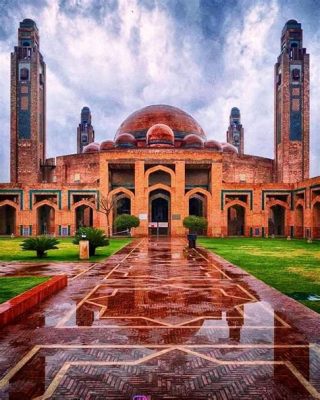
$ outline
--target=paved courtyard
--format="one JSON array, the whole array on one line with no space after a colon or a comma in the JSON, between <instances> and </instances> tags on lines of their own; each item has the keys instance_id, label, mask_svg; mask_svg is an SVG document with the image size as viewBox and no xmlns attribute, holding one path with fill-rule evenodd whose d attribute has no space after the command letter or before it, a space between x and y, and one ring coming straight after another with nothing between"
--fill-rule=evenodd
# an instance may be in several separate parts
<instances>
[{"instance_id":1,"label":"paved courtyard","mask_svg":"<svg viewBox=\"0 0 320 400\"><path fill-rule=\"evenodd\" d=\"M185 240L165 238L136 240L101 264L77 265L69 276L69 286L14 323L0 330L0 399L135 399L175 399L320 399L320 316L217 257L202 250L187 250ZM20 269L11 264L3 267L2 273L17 274ZM65 272L69 267L56 265L57 273ZM54 272L54 266L45 270Z\"/></svg>"}]
</instances>

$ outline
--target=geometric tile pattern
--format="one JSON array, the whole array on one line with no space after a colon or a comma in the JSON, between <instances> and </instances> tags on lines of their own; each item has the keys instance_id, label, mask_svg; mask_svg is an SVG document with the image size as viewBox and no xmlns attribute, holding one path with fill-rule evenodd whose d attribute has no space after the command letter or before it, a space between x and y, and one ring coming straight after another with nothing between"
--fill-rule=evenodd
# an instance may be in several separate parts
<instances>
[{"instance_id":1,"label":"geometric tile pattern","mask_svg":"<svg viewBox=\"0 0 320 400\"><path fill-rule=\"evenodd\" d=\"M217 260L204 251L186 250L184 240L166 238L158 241L145 239L134 242L108 259L104 265L96 264L74 276L68 287L48 300L26 317L0 331L0 398L17 399L134 399L184 399L320 399L320 348L317 331L320 320L318 315L282 295L235 267Z\"/></svg>"}]
</instances>

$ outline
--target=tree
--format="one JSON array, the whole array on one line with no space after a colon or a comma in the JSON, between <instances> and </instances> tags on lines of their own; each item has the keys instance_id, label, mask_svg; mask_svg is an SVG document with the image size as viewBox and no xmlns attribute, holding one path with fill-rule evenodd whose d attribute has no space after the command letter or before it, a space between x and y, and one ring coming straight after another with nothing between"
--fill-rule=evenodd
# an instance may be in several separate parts
<instances>
[{"instance_id":1,"label":"tree","mask_svg":"<svg viewBox=\"0 0 320 400\"><path fill-rule=\"evenodd\" d=\"M198 233L207 228L208 223L206 218L192 215L191 215L184 218L183 223L184 227L188 229L190 233Z\"/></svg>"},{"instance_id":2,"label":"tree","mask_svg":"<svg viewBox=\"0 0 320 400\"><path fill-rule=\"evenodd\" d=\"M122 215L117 216L114 222L114 223L116 227L119 231L129 230L130 232L131 228L133 228L137 227L140 225L140 221L139 218L133 215L126 214L122 214Z\"/></svg>"},{"instance_id":3,"label":"tree","mask_svg":"<svg viewBox=\"0 0 320 400\"><path fill-rule=\"evenodd\" d=\"M111 235L110 218L110 214L113 209L114 205L115 207L116 200L112 198L104 196L101 196L100 200L99 201L99 206L97 211L101 212L102 213L106 216L107 222L107 236L109 239Z\"/></svg>"},{"instance_id":4,"label":"tree","mask_svg":"<svg viewBox=\"0 0 320 400\"><path fill-rule=\"evenodd\" d=\"M46 251L54 249L58 249L57 245L60 243L56 238L43 235L45 236L32 237L24 239L20 246L22 247L22 250L27 250L36 251L37 255L37 257L42 258L46 255Z\"/></svg>"},{"instance_id":5,"label":"tree","mask_svg":"<svg viewBox=\"0 0 320 400\"><path fill-rule=\"evenodd\" d=\"M94 256L97 247L102 247L107 246L109 245L109 241L106 236L103 230L95 228L89 227L81 227L77 232L73 241L74 244L79 244L80 240L88 240L89 242L89 256Z\"/></svg>"}]
</instances>

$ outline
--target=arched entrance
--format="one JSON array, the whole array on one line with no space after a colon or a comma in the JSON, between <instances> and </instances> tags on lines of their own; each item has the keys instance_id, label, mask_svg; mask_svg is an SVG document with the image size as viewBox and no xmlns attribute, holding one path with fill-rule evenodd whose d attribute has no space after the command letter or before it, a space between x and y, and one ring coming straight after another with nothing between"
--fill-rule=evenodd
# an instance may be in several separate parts
<instances>
[{"instance_id":1,"label":"arched entrance","mask_svg":"<svg viewBox=\"0 0 320 400\"><path fill-rule=\"evenodd\" d=\"M189 215L192 215L201 217L205 217L206 212L205 211L205 206L204 197L200 195L193 195L189 200Z\"/></svg>"},{"instance_id":2,"label":"arched entrance","mask_svg":"<svg viewBox=\"0 0 320 400\"><path fill-rule=\"evenodd\" d=\"M240 205L235 204L237 205L230 206L228 209L228 236L243 236L245 233L245 208Z\"/></svg>"},{"instance_id":3,"label":"arched entrance","mask_svg":"<svg viewBox=\"0 0 320 400\"><path fill-rule=\"evenodd\" d=\"M149 233L152 235L170 235L170 193L162 189L158 189L150 193L149 202Z\"/></svg>"},{"instance_id":4,"label":"arched entrance","mask_svg":"<svg viewBox=\"0 0 320 400\"><path fill-rule=\"evenodd\" d=\"M304 210L302 205L298 205L296 208L295 217L295 228L294 230L295 234L294 236L298 238L303 238L304 236Z\"/></svg>"},{"instance_id":5,"label":"arched entrance","mask_svg":"<svg viewBox=\"0 0 320 400\"><path fill-rule=\"evenodd\" d=\"M79 228L84 227L92 227L93 225L93 211L92 207L82 204L84 205L78 206L75 210L75 216L76 220L75 227L76 225L76 230L77 232Z\"/></svg>"},{"instance_id":6,"label":"arched entrance","mask_svg":"<svg viewBox=\"0 0 320 400\"><path fill-rule=\"evenodd\" d=\"M51 235L55 233L55 210L54 208L46 204L39 207L38 206L37 213L37 234L40 235L47 235L47 234Z\"/></svg>"},{"instance_id":7,"label":"arched entrance","mask_svg":"<svg viewBox=\"0 0 320 400\"><path fill-rule=\"evenodd\" d=\"M129 196L123 193L118 193L115 197L115 203L113 209L113 220L114 222L116 217L125 214L131 214L131 200ZM127 232L117 232L117 230L115 227L113 228L114 234L122 234L126 236Z\"/></svg>"},{"instance_id":8,"label":"arched entrance","mask_svg":"<svg viewBox=\"0 0 320 400\"><path fill-rule=\"evenodd\" d=\"M0 235L8 235L15 234L16 220L16 209L13 207L9 205L3 205L0 209Z\"/></svg>"},{"instance_id":9,"label":"arched entrance","mask_svg":"<svg viewBox=\"0 0 320 400\"><path fill-rule=\"evenodd\" d=\"M279 205L275 205L269 208L268 226L268 229L269 235L282 236L286 235L285 234L285 209L283 206Z\"/></svg>"},{"instance_id":10,"label":"arched entrance","mask_svg":"<svg viewBox=\"0 0 320 400\"><path fill-rule=\"evenodd\" d=\"M313 238L318 239L320 239L320 202L318 202L314 204L313 209Z\"/></svg>"},{"instance_id":11,"label":"arched entrance","mask_svg":"<svg viewBox=\"0 0 320 400\"><path fill-rule=\"evenodd\" d=\"M189 215L190 215L201 217L205 217L206 219L207 213L207 205L206 198L207 197L202 194L198 193L192 195L189 199ZM204 230L200 232L198 233L204 235L205 235L206 231Z\"/></svg>"}]
</instances>

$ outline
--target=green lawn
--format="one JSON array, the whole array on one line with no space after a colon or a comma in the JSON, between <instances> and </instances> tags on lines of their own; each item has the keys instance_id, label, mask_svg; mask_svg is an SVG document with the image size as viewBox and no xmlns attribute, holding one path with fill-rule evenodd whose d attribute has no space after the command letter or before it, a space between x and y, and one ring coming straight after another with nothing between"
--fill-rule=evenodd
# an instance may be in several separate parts
<instances>
[{"instance_id":1,"label":"green lawn","mask_svg":"<svg viewBox=\"0 0 320 400\"><path fill-rule=\"evenodd\" d=\"M198 244L219 255L242 268L259 279L289 296L299 301L310 308L320 313L320 301L305 300L309 294L320 296L320 242L307 243L305 240L268 239L248 238L226 238L222 239L208 238L199 238Z\"/></svg>"},{"instance_id":2,"label":"green lawn","mask_svg":"<svg viewBox=\"0 0 320 400\"><path fill-rule=\"evenodd\" d=\"M43 282L47 281L51 277L0 277L0 303L2 303L38 285Z\"/></svg>"},{"instance_id":3,"label":"green lawn","mask_svg":"<svg viewBox=\"0 0 320 400\"><path fill-rule=\"evenodd\" d=\"M30 251L23 251L20 246L22 242L22 238L0 238L0 261L21 261L44 262L56 262L67 261L72 262L79 261L78 254L78 245L74 245L72 242L72 238L65 238L57 239L60 241L58 250L48 250L47 257L40 259L36 257L36 252ZM131 241L131 238L122 238L120 239L110 239L110 243L109 246L98 248L96 250L96 256L90 258L90 261L100 261L108 257Z\"/></svg>"}]
</instances>

